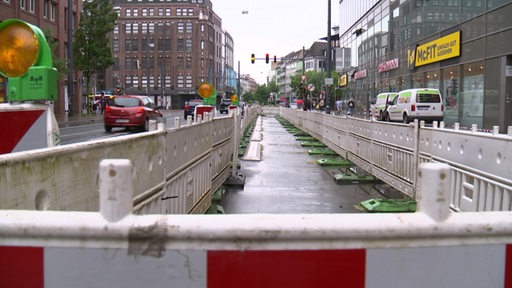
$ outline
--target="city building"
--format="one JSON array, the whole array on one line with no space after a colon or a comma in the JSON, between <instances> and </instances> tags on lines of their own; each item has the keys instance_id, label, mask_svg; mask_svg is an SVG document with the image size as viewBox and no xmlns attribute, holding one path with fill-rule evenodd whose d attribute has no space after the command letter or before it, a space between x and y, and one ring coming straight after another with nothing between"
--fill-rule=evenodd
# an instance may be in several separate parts
<instances>
[{"instance_id":1,"label":"city building","mask_svg":"<svg viewBox=\"0 0 512 288\"><path fill-rule=\"evenodd\" d=\"M56 57L63 60L68 59L67 51L68 43L68 1L59 1L45 0L41 1L35 0L20 1L8 0L0 0L0 20L14 18L19 19L39 27L45 33L47 37L53 38L57 44L54 51ZM74 81L73 89L74 93L69 97L67 93L67 85L68 77L66 73L59 73L58 88L58 98L54 104L54 111L56 115L62 115L72 108L73 112L80 113L80 107L79 103L81 91L79 85L77 85L78 74L75 70L73 77ZM82 10L82 0L72 0L73 27L78 27L80 13ZM2 101L9 101L5 94L6 80L0 75L0 99L5 99Z\"/></svg>"},{"instance_id":2,"label":"city building","mask_svg":"<svg viewBox=\"0 0 512 288\"><path fill-rule=\"evenodd\" d=\"M163 107L183 108L185 101L198 97L197 88L202 82L208 82L217 88L219 97L226 95L226 89L230 91L234 90L233 78L233 40L229 34L222 30L222 20L213 10L211 0L176 0L160 1L142 0L138 1L124 0L113 0L113 6L119 15L116 27L112 33L112 52L116 63L105 71L105 87L96 87L100 90L112 87L120 87L124 93L149 95L154 96L157 103Z\"/></svg>"},{"instance_id":3,"label":"city building","mask_svg":"<svg viewBox=\"0 0 512 288\"><path fill-rule=\"evenodd\" d=\"M310 48L306 49L303 49L290 53L284 57L275 66L272 66L275 71L275 80L279 88L279 94L277 100L284 105L295 101L297 96L292 90L290 86L292 77L297 74L302 74L308 71L326 72L326 52L328 48L328 43L317 41L312 44Z\"/></svg>"},{"instance_id":4,"label":"city building","mask_svg":"<svg viewBox=\"0 0 512 288\"><path fill-rule=\"evenodd\" d=\"M512 36L512 0L404 0L398 1L380 0L341 0L339 5L340 17L340 44L339 49L344 60L337 59L342 65L339 69L342 74L339 81L343 99L355 98L361 112L379 92L398 91L409 88L438 88L442 93L444 100L444 120L447 125L456 123L468 127L475 123L480 129L490 129L494 126L499 126L500 132L505 132L512 123L512 46L504 43L509 43Z\"/></svg>"}]
</instances>

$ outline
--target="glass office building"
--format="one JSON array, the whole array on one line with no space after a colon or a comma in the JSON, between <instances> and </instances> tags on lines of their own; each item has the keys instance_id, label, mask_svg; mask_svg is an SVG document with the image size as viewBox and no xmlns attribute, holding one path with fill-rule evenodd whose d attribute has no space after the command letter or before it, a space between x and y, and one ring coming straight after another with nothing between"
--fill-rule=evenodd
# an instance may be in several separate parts
<instances>
[{"instance_id":1,"label":"glass office building","mask_svg":"<svg viewBox=\"0 0 512 288\"><path fill-rule=\"evenodd\" d=\"M480 129L490 129L494 126L498 126L503 134L512 124L512 16L512 0L340 0L340 48L346 51L347 60L339 81L343 99L354 98L360 107L368 107L369 103L378 93L413 88L437 88L442 92L444 99L444 121L448 124L459 123L466 128L476 123Z\"/></svg>"}]
</instances>

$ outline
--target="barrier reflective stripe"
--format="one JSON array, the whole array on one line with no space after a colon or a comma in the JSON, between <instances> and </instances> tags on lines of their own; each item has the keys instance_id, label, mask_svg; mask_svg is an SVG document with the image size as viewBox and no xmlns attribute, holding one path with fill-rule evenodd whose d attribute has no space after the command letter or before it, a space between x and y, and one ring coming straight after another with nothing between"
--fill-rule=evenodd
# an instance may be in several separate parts
<instances>
[{"instance_id":1,"label":"barrier reflective stripe","mask_svg":"<svg viewBox=\"0 0 512 288\"><path fill-rule=\"evenodd\" d=\"M2 130L2 141L0 141L0 154L24 151L34 149L52 147L60 144L60 137L59 128L51 107L47 105L30 103L16 104L2 103L0 106L0 126Z\"/></svg>"},{"instance_id":2,"label":"barrier reflective stripe","mask_svg":"<svg viewBox=\"0 0 512 288\"><path fill-rule=\"evenodd\" d=\"M512 244L506 245L481 245L362 249L318 250L218 250L168 250L159 257L131 255L129 249L111 248L90 248L26 247L0 246L0 287L102 287L106 285L120 287L202 287L214 288L251 287L341 287L499 287L512 288Z\"/></svg>"},{"instance_id":3,"label":"barrier reflective stripe","mask_svg":"<svg viewBox=\"0 0 512 288\"><path fill-rule=\"evenodd\" d=\"M25 288L40 288L44 287L44 254L44 247L22 247L0 246L0 287L10 288L12 287Z\"/></svg>"},{"instance_id":4,"label":"barrier reflective stripe","mask_svg":"<svg viewBox=\"0 0 512 288\"><path fill-rule=\"evenodd\" d=\"M47 113L45 110L23 110L19 111L0 111L0 121L4 135L0 145L0 154L20 151L24 150L23 147L41 148L47 146L46 125L46 117L40 117Z\"/></svg>"}]
</instances>

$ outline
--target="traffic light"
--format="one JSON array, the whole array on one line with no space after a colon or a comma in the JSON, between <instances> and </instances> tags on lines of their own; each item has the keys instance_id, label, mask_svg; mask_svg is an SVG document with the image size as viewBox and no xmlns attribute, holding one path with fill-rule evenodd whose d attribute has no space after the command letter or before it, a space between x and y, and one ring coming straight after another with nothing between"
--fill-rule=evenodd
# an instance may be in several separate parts
<instances>
[{"instance_id":1,"label":"traffic light","mask_svg":"<svg viewBox=\"0 0 512 288\"><path fill-rule=\"evenodd\" d=\"M255 62L255 54L251 54L251 63L254 64Z\"/></svg>"},{"instance_id":2,"label":"traffic light","mask_svg":"<svg viewBox=\"0 0 512 288\"><path fill-rule=\"evenodd\" d=\"M117 87L116 90L117 95L121 95L121 88L119 87Z\"/></svg>"},{"instance_id":3,"label":"traffic light","mask_svg":"<svg viewBox=\"0 0 512 288\"><path fill-rule=\"evenodd\" d=\"M274 63L278 62L277 61L277 58L275 54L274 56Z\"/></svg>"},{"instance_id":4,"label":"traffic light","mask_svg":"<svg viewBox=\"0 0 512 288\"><path fill-rule=\"evenodd\" d=\"M267 52L266 57L266 62L268 65L269 61L269 55Z\"/></svg>"},{"instance_id":5,"label":"traffic light","mask_svg":"<svg viewBox=\"0 0 512 288\"><path fill-rule=\"evenodd\" d=\"M8 93L9 101L53 100L57 99L57 70L53 67L52 54L43 32L36 26L17 19L8 19L0 22L0 73L8 78Z\"/></svg>"}]
</instances>

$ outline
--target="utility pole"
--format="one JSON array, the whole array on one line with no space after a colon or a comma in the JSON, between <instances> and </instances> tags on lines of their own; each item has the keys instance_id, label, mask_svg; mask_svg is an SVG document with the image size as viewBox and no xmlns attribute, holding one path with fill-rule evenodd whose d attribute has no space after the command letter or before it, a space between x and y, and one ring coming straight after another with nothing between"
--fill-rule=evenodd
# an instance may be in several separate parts
<instances>
[{"instance_id":1,"label":"utility pole","mask_svg":"<svg viewBox=\"0 0 512 288\"><path fill-rule=\"evenodd\" d=\"M326 59L327 76L326 79L331 79L328 81L332 81L331 74L331 53L332 49L331 36L331 0L328 0L328 25L327 32L328 45ZM325 98L326 104L326 113L330 115L331 93L331 87L332 83L328 84L327 82L326 85L326 95L325 93L326 99Z\"/></svg>"},{"instance_id":2,"label":"utility pole","mask_svg":"<svg viewBox=\"0 0 512 288\"><path fill-rule=\"evenodd\" d=\"M237 86L237 94L239 98L240 99L241 99L241 95L240 78L240 61L238 61L238 69Z\"/></svg>"},{"instance_id":3,"label":"utility pole","mask_svg":"<svg viewBox=\"0 0 512 288\"><path fill-rule=\"evenodd\" d=\"M68 28L67 38L68 62L68 70L67 91L67 95L69 103L67 108L68 110L68 116L72 116L75 108L73 104L74 94L73 66L73 25L73 0L68 0L68 24L67 22ZM82 109L79 106L78 109Z\"/></svg>"}]
</instances>

